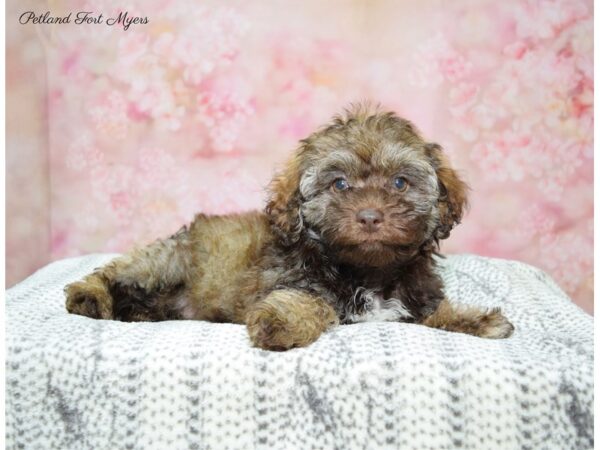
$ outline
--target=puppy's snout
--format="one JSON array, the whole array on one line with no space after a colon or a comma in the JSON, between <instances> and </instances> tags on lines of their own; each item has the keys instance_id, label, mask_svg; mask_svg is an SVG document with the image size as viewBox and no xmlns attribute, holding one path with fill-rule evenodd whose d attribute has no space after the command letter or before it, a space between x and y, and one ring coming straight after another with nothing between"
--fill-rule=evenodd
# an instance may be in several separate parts
<instances>
[{"instance_id":1,"label":"puppy's snout","mask_svg":"<svg viewBox=\"0 0 600 450\"><path fill-rule=\"evenodd\" d=\"M372 232L377 231L382 222L384 218L383 214L380 210L372 209L362 209L357 213L356 218L359 223L360 223L365 231Z\"/></svg>"}]
</instances>

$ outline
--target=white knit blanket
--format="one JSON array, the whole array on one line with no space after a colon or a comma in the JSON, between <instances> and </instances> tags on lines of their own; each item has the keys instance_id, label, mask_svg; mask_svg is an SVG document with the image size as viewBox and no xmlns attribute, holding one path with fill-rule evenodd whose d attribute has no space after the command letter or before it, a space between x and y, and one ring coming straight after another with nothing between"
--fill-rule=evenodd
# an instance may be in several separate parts
<instances>
[{"instance_id":1,"label":"white knit blanket","mask_svg":"<svg viewBox=\"0 0 600 450\"><path fill-rule=\"evenodd\" d=\"M108 261L113 255L92 255L54 262L7 292L7 369L6 392L7 448L12 449L304 449L496 449L591 449L593 445L593 319L573 304L544 272L522 263L471 256L452 256L439 263L449 298L456 302L501 307L517 329L509 340L489 340L401 323L364 323L337 327L309 347L280 353L251 349L244 326L193 321L173 321L158 323L127 323L97 320L66 314L62 287Z\"/></svg>"}]
</instances>

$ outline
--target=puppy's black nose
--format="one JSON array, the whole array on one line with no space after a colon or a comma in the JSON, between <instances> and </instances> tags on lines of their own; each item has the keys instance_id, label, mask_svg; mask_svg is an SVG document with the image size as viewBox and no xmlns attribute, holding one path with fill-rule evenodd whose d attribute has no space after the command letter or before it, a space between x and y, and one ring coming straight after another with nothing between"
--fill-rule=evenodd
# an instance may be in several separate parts
<instances>
[{"instance_id":1,"label":"puppy's black nose","mask_svg":"<svg viewBox=\"0 0 600 450\"><path fill-rule=\"evenodd\" d=\"M382 212L378 210L374 209L362 209L357 213L356 218L358 222L362 225L365 231L372 232L377 231L377 230L382 222L384 217Z\"/></svg>"}]
</instances>

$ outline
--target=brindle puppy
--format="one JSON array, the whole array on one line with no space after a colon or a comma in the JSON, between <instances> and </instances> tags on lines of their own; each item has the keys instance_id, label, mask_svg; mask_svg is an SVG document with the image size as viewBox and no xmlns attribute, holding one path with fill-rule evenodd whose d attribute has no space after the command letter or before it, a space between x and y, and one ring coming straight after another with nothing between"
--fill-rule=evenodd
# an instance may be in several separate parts
<instances>
[{"instance_id":1,"label":"brindle puppy","mask_svg":"<svg viewBox=\"0 0 600 450\"><path fill-rule=\"evenodd\" d=\"M223 216L198 215L189 227L184 227L174 235L116 259L66 288L68 312L96 318L135 321L189 319L246 324L252 344L265 349L280 350L309 345L332 325L376 320L408 322L489 338L508 338L514 328L498 309L487 310L450 304L444 297L442 281L435 271L435 255L439 240L447 238L452 228L460 222L466 203L467 186L449 165L439 145L425 142L412 124L390 112L383 113L360 104L303 140L284 171L273 179L266 213Z\"/></svg>"}]
</instances>

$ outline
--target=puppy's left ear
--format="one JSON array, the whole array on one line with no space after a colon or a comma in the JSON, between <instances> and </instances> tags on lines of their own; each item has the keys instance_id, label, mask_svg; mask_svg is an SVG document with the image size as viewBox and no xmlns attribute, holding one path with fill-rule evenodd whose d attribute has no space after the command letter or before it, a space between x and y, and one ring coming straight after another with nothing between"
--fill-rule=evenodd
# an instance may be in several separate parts
<instances>
[{"instance_id":1,"label":"puppy's left ear","mask_svg":"<svg viewBox=\"0 0 600 450\"><path fill-rule=\"evenodd\" d=\"M266 211L271 227L274 232L284 245L290 245L295 243L299 240L302 227L302 221L300 215L300 209L301 197L299 188L300 178L300 165L298 155L294 155L288 162L284 170L275 176L272 180L269 186L270 196L266 207Z\"/></svg>"},{"instance_id":2,"label":"puppy's left ear","mask_svg":"<svg viewBox=\"0 0 600 450\"><path fill-rule=\"evenodd\" d=\"M449 235L451 230L461 221L464 212L468 206L467 194L469 189L467 185L459 176L455 170L451 168L449 162L440 145L433 143L428 143L425 147L426 154L430 159L437 175L439 187L439 198L438 202L439 214L439 224L434 233L436 240L446 239Z\"/></svg>"}]
</instances>

